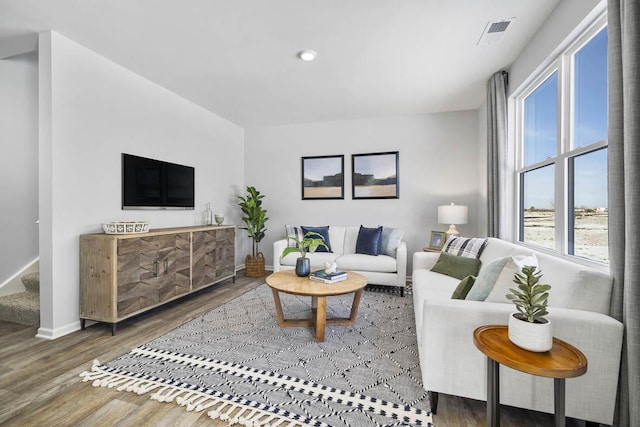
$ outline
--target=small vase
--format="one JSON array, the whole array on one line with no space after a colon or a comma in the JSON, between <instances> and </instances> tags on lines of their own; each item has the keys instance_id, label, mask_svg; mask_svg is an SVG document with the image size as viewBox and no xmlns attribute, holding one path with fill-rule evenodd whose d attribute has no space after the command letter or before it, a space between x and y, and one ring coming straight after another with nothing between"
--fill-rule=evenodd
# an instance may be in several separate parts
<instances>
[{"instance_id":1,"label":"small vase","mask_svg":"<svg viewBox=\"0 0 640 427\"><path fill-rule=\"evenodd\" d=\"M210 203L205 203L205 207L203 212L202 215L202 219L203 225L212 225L212 213L210 207Z\"/></svg>"},{"instance_id":2,"label":"small vase","mask_svg":"<svg viewBox=\"0 0 640 427\"><path fill-rule=\"evenodd\" d=\"M308 258L304 257L302 258L297 258L295 272L297 276L302 277L308 276L310 273L310 261Z\"/></svg>"},{"instance_id":3,"label":"small vase","mask_svg":"<svg viewBox=\"0 0 640 427\"><path fill-rule=\"evenodd\" d=\"M547 319L543 319L547 323L531 323L525 320L521 320L515 317L516 313L512 313L509 318L508 331L508 336L511 342L523 349L534 352L545 352L551 349L553 345L553 337L551 327L551 322Z\"/></svg>"}]
</instances>

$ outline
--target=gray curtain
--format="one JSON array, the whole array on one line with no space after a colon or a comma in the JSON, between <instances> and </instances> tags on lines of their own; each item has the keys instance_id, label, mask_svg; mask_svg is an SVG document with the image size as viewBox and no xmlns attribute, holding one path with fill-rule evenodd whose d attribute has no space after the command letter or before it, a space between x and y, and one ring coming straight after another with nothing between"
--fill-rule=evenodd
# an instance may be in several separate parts
<instances>
[{"instance_id":1,"label":"gray curtain","mask_svg":"<svg viewBox=\"0 0 640 427\"><path fill-rule=\"evenodd\" d=\"M609 131L609 158L608 162L609 186L609 236L610 270L614 280L611 311L613 317L624 323L624 334L618 400L615 426L640 426L640 257L640 225L638 214L640 210L640 2L636 0L608 0Z\"/></svg>"},{"instance_id":2,"label":"gray curtain","mask_svg":"<svg viewBox=\"0 0 640 427\"><path fill-rule=\"evenodd\" d=\"M508 75L505 70L494 74L487 83L487 137L488 145L487 154L488 158L487 173L487 180L488 188L487 195L488 207L487 216L488 222L487 231L488 237L500 237L500 207L504 193L503 186L504 182L505 160L507 148L507 87Z\"/></svg>"}]
</instances>

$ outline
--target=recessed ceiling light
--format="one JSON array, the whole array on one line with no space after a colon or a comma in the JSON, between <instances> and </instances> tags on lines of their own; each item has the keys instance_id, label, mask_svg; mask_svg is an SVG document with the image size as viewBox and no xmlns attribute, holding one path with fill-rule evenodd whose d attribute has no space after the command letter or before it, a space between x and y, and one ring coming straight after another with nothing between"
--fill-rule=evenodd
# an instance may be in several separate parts
<instances>
[{"instance_id":1,"label":"recessed ceiling light","mask_svg":"<svg viewBox=\"0 0 640 427\"><path fill-rule=\"evenodd\" d=\"M312 61L317 57L317 53L314 51L309 49L305 49L300 51L297 55L301 60L306 61Z\"/></svg>"}]
</instances>

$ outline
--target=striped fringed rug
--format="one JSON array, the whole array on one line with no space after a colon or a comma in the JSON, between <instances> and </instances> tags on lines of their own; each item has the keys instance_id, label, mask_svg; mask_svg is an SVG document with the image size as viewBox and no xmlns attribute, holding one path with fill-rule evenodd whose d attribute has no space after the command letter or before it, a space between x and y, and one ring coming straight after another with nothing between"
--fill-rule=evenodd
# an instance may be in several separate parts
<instances>
[{"instance_id":1,"label":"striped fringed rug","mask_svg":"<svg viewBox=\"0 0 640 427\"><path fill-rule=\"evenodd\" d=\"M282 328L278 326L270 288L263 285L143 346L105 365L95 361L90 371L81 373L82 381L90 381L96 386L150 395L151 399L178 404L189 411L206 411L211 418L248 426L341 426L348 427L371 426L432 425L427 395L421 384L411 295L403 297L375 292L364 292L355 326L327 326L325 343L316 343L311 328ZM302 318L310 315L310 299L291 295L281 295L285 317ZM328 298L328 317L348 317L353 295Z\"/></svg>"}]
</instances>

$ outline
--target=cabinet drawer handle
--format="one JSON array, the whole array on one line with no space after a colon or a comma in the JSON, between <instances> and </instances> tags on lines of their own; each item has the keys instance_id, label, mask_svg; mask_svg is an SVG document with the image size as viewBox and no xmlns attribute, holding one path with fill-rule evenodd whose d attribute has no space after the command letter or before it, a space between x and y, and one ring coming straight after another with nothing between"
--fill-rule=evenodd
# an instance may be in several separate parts
<instances>
[{"instance_id":1,"label":"cabinet drawer handle","mask_svg":"<svg viewBox=\"0 0 640 427\"><path fill-rule=\"evenodd\" d=\"M153 263L153 271L154 277L158 277L159 273L159 261L157 258Z\"/></svg>"},{"instance_id":2,"label":"cabinet drawer handle","mask_svg":"<svg viewBox=\"0 0 640 427\"><path fill-rule=\"evenodd\" d=\"M165 271L164 274L167 275L168 273L169 263L167 259L165 259L164 262L164 267Z\"/></svg>"}]
</instances>

